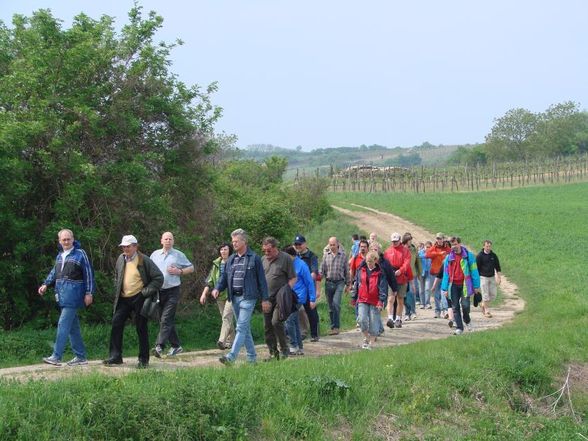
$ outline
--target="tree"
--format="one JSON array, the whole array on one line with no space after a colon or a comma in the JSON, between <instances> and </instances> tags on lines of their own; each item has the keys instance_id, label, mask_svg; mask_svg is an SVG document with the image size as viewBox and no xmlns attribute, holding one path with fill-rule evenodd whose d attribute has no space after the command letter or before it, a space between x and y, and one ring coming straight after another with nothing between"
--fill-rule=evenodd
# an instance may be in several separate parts
<instances>
[{"instance_id":1,"label":"tree","mask_svg":"<svg viewBox=\"0 0 588 441\"><path fill-rule=\"evenodd\" d=\"M532 153L529 147L529 139L535 132L538 121L537 115L525 109L518 108L510 110L501 118L495 119L495 123L491 130L490 134L486 136L486 151L489 159L498 161L527 159L531 157Z\"/></svg>"},{"instance_id":2,"label":"tree","mask_svg":"<svg viewBox=\"0 0 588 441\"><path fill-rule=\"evenodd\" d=\"M0 228L9 240L3 241L0 256L0 324L7 330L31 318L41 306L35 292L56 251L55 238L59 228L71 227L90 253L103 289L108 287L107 276L117 252L115 243L123 233L139 231L145 247L155 244L162 231L186 223L186 213L208 195L202 190L207 174L204 162L207 152L214 149L214 125L222 110L211 103L210 96L216 89L215 83L203 90L198 86L186 87L169 70L169 52L176 44L154 44L153 37L164 21L152 11L145 19L139 6L129 12L129 21L117 36L110 16L94 20L83 14L76 16L70 29L62 29L61 22L44 9L28 17L14 15L12 29L0 24L0 172L4 174L0 186ZM178 190L179 183L194 190L188 197Z\"/></svg>"}]
</instances>

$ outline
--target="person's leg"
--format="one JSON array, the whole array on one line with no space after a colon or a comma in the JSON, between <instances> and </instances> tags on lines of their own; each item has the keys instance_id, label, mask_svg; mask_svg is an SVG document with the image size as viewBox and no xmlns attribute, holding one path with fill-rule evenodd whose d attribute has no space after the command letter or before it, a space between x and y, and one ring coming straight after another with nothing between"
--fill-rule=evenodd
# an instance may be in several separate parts
<instances>
[{"instance_id":1,"label":"person's leg","mask_svg":"<svg viewBox=\"0 0 588 441\"><path fill-rule=\"evenodd\" d=\"M256 359L256 352L251 332L250 323L256 301L254 300L243 300L242 297L234 297L232 304L233 309L237 323L236 328L236 332L232 347L226 358L230 361L235 361L243 345L245 345L247 352L247 360L254 363Z\"/></svg>"},{"instance_id":2,"label":"person's leg","mask_svg":"<svg viewBox=\"0 0 588 441\"><path fill-rule=\"evenodd\" d=\"M407 284L402 284L398 286L397 304L396 313L396 317L397 323L401 320L404 308L404 302L407 290Z\"/></svg>"},{"instance_id":3,"label":"person's leg","mask_svg":"<svg viewBox=\"0 0 588 441\"><path fill-rule=\"evenodd\" d=\"M119 298L116 309L113 315L112 322L111 335L109 351L109 358L118 360L122 359L122 351L124 327L129 316L132 310L132 303L130 299L124 298Z\"/></svg>"},{"instance_id":4,"label":"person's leg","mask_svg":"<svg viewBox=\"0 0 588 441\"><path fill-rule=\"evenodd\" d=\"M305 308L299 308L298 311L298 318L299 328L301 335L305 337L309 334L310 326L310 318L307 314Z\"/></svg>"},{"instance_id":5,"label":"person's leg","mask_svg":"<svg viewBox=\"0 0 588 441\"><path fill-rule=\"evenodd\" d=\"M380 317L380 312L377 307L373 305L369 305L369 326L370 344L374 343L379 334L379 330L381 322Z\"/></svg>"},{"instance_id":6,"label":"person's leg","mask_svg":"<svg viewBox=\"0 0 588 441\"><path fill-rule=\"evenodd\" d=\"M270 299L271 304L271 308L268 313L264 313L264 334L265 342L268 348L271 355L276 354L278 351L277 342L273 324L272 323L273 314L276 307L275 297L274 299Z\"/></svg>"},{"instance_id":7,"label":"person's leg","mask_svg":"<svg viewBox=\"0 0 588 441\"><path fill-rule=\"evenodd\" d=\"M231 338L233 330L233 313L231 303L226 300L217 300L217 304L221 317L222 323L218 341L223 344L227 344L231 342Z\"/></svg>"},{"instance_id":8,"label":"person's leg","mask_svg":"<svg viewBox=\"0 0 588 441\"><path fill-rule=\"evenodd\" d=\"M77 310L74 308L67 308L63 307L61 311L57 329L56 339L54 344L54 348L52 356L58 360L62 359L66 343L71 334L74 319L77 318ZM78 331L79 329L79 322L78 324Z\"/></svg>"},{"instance_id":9,"label":"person's leg","mask_svg":"<svg viewBox=\"0 0 588 441\"><path fill-rule=\"evenodd\" d=\"M160 325L160 330L155 343L163 348L168 340L172 347L179 347L180 343L175 328L175 317L180 296L180 286L160 291L160 308L161 312Z\"/></svg>"},{"instance_id":10,"label":"person's leg","mask_svg":"<svg viewBox=\"0 0 588 441\"><path fill-rule=\"evenodd\" d=\"M77 311L72 322L70 333L70 341L72 350L76 357L82 360L86 360L87 358L86 349L82 338L80 324L78 316Z\"/></svg>"},{"instance_id":11,"label":"person's leg","mask_svg":"<svg viewBox=\"0 0 588 441\"><path fill-rule=\"evenodd\" d=\"M345 281L340 281L342 282L337 283L335 291L333 297L333 329L340 329L340 318L341 304L343 293L345 286Z\"/></svg>"},{"instance_id":12,"label":"person's leg","mask_svg":"<svg viewBox=\"0 0 588 441\"><path fill-rule=\"evenodd\" d=\"M469 296L463 297L462 295L461 300L461 308L463 316L463 322L467 325L471 324L470 311L470 298Z\"/></svg>"},{"instance_id":13,"label":"person's leg","mask_svg":"<svg viewBox=\"0 0 588 441\"><path fill-rule=\"evenodd\" d=\"M304 305L304 309L309 320L310 328L311 338L319 338L319 317L316 308L311 308L309 300Z\"/></svg>"},{"instance_id":14,"label":"person's leg","mask_svg":"<svg viewBox=\"0 0 588 441\"><path fill-rule=\"evenodd\" d=\"M149 363L149 346L148 323L148 319L140 314L145 299L140 293L136 297L133 305L134 309L134 317L135 323L139 344L139 352L138 359L140 363Z\"/></svg>"},{"instance_id":15,"label":"person's leg","mask_svg":"<svg viewBox=\"0 0 588 441\"><path fill-rule=\"evenodd\" d=\"M463 331L464 327L462 319L461 308L461 299L463 292L463 286L457 285L451 285L450 293L453 312L454 319L456 328Z\"/></svg>"},{"instance_id":16,"label":"person's leg","mask_svg":"<svg viewBox=\"0 0 588 441\"><path fill-rule=\"evenodd\" d=\"M325 288L325 293L327 300L330 322L330 329L334 329L334 318L333 299L335 292L336 288L336 284L332 283L333 282L326 281Z\"/></svg>"},{"instance_id":17,"label":"person's leg","mask_svg":"<svg viewBox=\"0 0 588 441\"><path fill-rule=\"evenodd\" d=\"M279 310L276 303L273 309L272 319L271 322L273 330L273 333L279 344L279 348L282 355L289 356L289 349L284 326L284 322L280 320L279 315Z\"/></svg>"}]
</instances>

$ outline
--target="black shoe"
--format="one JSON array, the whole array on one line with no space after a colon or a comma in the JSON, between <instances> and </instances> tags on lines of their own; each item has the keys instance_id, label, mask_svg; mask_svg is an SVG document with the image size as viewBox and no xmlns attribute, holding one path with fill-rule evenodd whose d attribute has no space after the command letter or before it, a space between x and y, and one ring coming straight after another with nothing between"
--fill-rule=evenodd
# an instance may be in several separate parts
<instances>
[{"instance_id":1,"label":"black shoe","mask_svg":"<svg viewBox=\"0 0 588 441\"><path fill-rule=\"evenodd\" d=\"M226 366L230 366L233 365L233 361L231 360L227 357L223 355L224 356L219 357L219 361Z\"/></svg>"},{"instance_id":2,"label":"black shoe","mask_svg":"<svg viewBox=\"0 0 588 441\"><path fill-rule=\"evenodd\" d=\"M320 339L318 336L316 337L312 337L310 341L313 342L318 342Z\"/></svg>"},{"instance_id":3,"label":"black shoe","mask_svg":"<svg viewBox=\"0 0 588 441\"><path fill-rule=\"evenodd\" d=\"M149 362L147 361L143 361L139 360L137 364L137 369L145 369L149 367Z\"/></svg>"},{"instance_id":4,"label":"black shoe","mask_svg":"<svg viewBox=\"0 0 588 441\"><path fill-rule=\"evenodd\" d=\"M400 328L398 329L402 328L402 321L398 319L397 319L395 324L396 328Z\"/></svg>"},{"instance_id":5,"label":"black shoe","mask_svg":"<svg viewBox=\"0 0 588 441\"><path fill-rule=\"evenodd\" d=\"M109 358L105 360L104 359L102 363L107 366L121 365L123 362L122 358Z\"/></svg>"},{"instance_id":6,"label":"black shoe","mask_svg":"<svg viewBox=\"0 0 588 441\"><path fill-rule=\"evenodd\" d=\"M394 328L394 321L392 319L388 319L386 325L390 328Z\"/></svg>"},{"instance_id":7,"label":"black shoe","mask_svg":"<svg viewBox=\"0 0 588 441\"><path fill-rule=\"evenodd\" d=\"M218 349L223 350L227 349L226 348L226 347L225 343L221 342L222 341L217 341L217 345Z\"/></svg>"},{"instance_id":8,"label":"black shoe","mask_svg":"<svg viewBox=\"0 0 588 441\"><path fill-rule=\"evenodd\" d=\"M161 358L163 354L163 349L161 345L157 345L151 350L151 354L156 357L159 358Z\"/></svg>"}]
</instances>

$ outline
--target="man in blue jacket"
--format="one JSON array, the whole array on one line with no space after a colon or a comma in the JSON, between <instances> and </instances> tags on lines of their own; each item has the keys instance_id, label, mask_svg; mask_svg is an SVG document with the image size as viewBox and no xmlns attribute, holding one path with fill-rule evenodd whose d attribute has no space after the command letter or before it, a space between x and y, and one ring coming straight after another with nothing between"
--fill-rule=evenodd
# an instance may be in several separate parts
<instances>
[{"instance_id":1,"label":"man in blue jacket","mask_svg":"<svg viewBox=\"0 0 588 441\"><path fill-rule=\"evenodd\" d=\"M59 250L54 267L38 290L39 295L43 296L49 287L55 287L56 299L61 310L53 352L51 356L43 358L43 362L60 367L66 343L69 337L75 357L66 364L70 366L83 365L87 364L86 350L82 339L77 310L88 306L92 303L95 290L94 272L87 255L80 245L78 241L74 241L74 236L72 230L64 229L58 232Z\"/></svg>"},{"instance_id":2,"label":"man in blue jacket","mask_svg":"<svg viewBox=\"0 0 588 441\"><path fill-rule=\"evenodd\" d=\"M227 289L228 299L232 302L233 310L237 322L235 339L229 353L220 357L219 361L227 366L234 363L243 345L245 345L247 353L247 362L256 363L256 352L251 330L250 324L257 299L262 298L262 311L267 314L271 309L267 284L261 258L247 246L248 237L244 229L237 229L231 233L232 243L234 252L229 258L226 263L225 269L211 295L216 299L221 291Z\"/></svg>"}]
</instances>

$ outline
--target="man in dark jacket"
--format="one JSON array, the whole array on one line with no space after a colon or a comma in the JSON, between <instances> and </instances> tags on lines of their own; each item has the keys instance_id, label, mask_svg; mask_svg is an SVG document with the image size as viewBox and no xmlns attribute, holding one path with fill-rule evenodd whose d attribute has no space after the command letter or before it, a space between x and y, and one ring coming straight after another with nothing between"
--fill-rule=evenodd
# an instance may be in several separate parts
<instances>
[{"instance_id":1,"label":"man in dark jacket","mask_svg":"<svg viewBox=\"0 0 588 441\"><path fill-rule=\"evenodd\" d=\"M145 298L157 295L164 281L164 276L150 258L138 251L138 242L134 235L125 235L121 241L122 253L117 260L115 270L115 291L114 310L110 342L110 357L102 362L108 366L123 364L122 353L124 325L128 319L133 313L139 341L139 351L138 368L147 368L149 363L148 319L140 314Z\"/></svg>"},{"instance_id":2,"label":"man in dark jacket","mask_svg":"<svg viewBox=\"0 0 588 441\"><path fill-rule=\"evenodd\" d=\"M88 257L85 252L80 246L79 242L74 240L73 232L67 228L58 232L59 250L54 267L38 290L39 295L44 295L48 287L55 285L56 299L62 312L59 319L56 339L53 352L51 356L43 358L44 362L57 366L61 365L61 361L66 344L69 337L75 357L66 364L70 366L87 364L86 350L82 339L77 310L90 305L92 302L95 291L94 272Z\"/></svg>"},{"instance_id":3,"label":"man in dark jacket","mask_svg":"<svg viewBox=\"0 0 588 441\"><path fill-rule=\"evenodd\" d=\"M221 291L227 290L229 300L232 304L236 322L236 335L229 353L220 357L219 361L226 365L233 365L243 345L246 347L248 363L256 363L256 352L251 330L250 324L257 299L262 298L262 309L264 313L270 312L271 306L269 299L268 289L261 258L247 246L248 236L242 228L231 232L232 244L234 252L227 261L225 268L212 292L212 296L216 299Z\"/></svg>"},{"instance_id":4,"label":"man in dark jacket","mask_svg":"<svg viewBox=\"0 0 588 441\"><path fill-rule=\"evenodd\" d=\"M488 240L484 240L483 248L477 256L476 261L481 280L480 280L482 296L482 312L485 317L490 318L492 317L489 307L490 302L496 299L497 293L497 285L500 285L501 281L501 269L498 257L492 250L492 241Z\"/></svg>"}]
</instances>

